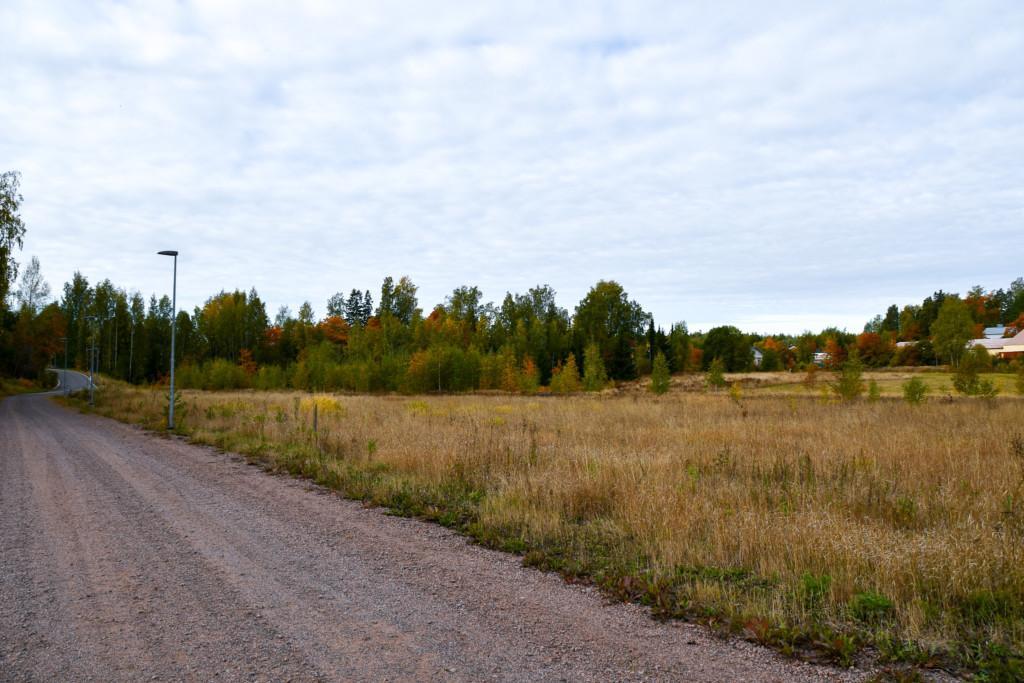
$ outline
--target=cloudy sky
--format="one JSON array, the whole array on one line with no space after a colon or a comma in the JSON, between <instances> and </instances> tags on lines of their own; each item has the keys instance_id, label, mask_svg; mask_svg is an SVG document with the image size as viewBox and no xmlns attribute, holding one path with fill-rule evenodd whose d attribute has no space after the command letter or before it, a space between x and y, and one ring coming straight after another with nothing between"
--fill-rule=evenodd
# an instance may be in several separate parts
<instances>
[{"instance_id":1,"label":"cloudy sky","mask_svg":"<svg viewBox=\"0 0 1024 683\"><path fill-rule=\"evenodd\" d=\"M913 303L938 288L1001 287L1024 273L1024 7L1021 2L611 2L99 2L5 1L0 10L0 170L20 170L27 234L22 261L37 254L55 291L76 270L145 293L170 291L170 262L155 251L179 248L179 304L189 309L221 289L256 287L271 309L310 300L319 316L333 291L379 287L384 275L409 275L418 286L426 309L459 284L477 284L488 300L548 282L569 310L598 279L616 279L663 325L685 319L693 330L729 322L751 331L798 331L835 324L856 330L889 303Z\"/></svg>"}]
</instances>

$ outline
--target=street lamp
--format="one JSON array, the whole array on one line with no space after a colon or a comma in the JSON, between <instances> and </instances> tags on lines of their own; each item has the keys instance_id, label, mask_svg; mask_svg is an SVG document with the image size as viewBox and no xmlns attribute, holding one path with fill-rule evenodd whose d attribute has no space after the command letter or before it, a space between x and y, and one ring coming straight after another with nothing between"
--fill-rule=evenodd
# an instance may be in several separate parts
<instances>
[{"instance_id":1,"label":"street lamp","mask_svg":"<svg viewBox=\"0 0 1024 683\"><path fill-rule=\"evenodd\" d=\"M173 431L174 427L175 379L174 381L175 359L175 339L176 317L176 264L178 253L176 250L166 250L158 252L158 255L173 256L173 267L172 302L172 332L170 362L170 393L168 423L168 429Z\"/></svg>"},{"instance_id":2,"label":"street lamp","mask_svg":"<svg viewBox=\"0 0 1024 683\"><path fill-rule=\"evenodd\" d=\"M63 391L63 395L68 396L67 378L68 364L68 337L65 336L60 338L64 343L64 371L61 380L61 384Z\"/></svg>"},{"instance_id":3,"label":"street lamp","mask_svg":"<svg viewBox=\"0 0 1024 683\"><path fill-rule=\"evenodd\" d=\"M85 319L93 322L93 342L91 347L89 347L89 386L90 392L89 403L90 407L94 406L94 385L93 370L96 348L96 326L100 319L98 315L90 315L85 317Z\"/></svg>"}]
</instances>

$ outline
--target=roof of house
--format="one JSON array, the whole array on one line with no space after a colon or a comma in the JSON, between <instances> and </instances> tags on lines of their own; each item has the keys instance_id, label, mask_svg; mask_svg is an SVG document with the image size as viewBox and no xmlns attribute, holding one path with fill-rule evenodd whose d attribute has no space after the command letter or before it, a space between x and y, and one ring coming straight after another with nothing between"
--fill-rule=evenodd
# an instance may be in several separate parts
<instances>
[{"instance_id":1,"label":"roof of house","mask_svg":"<svg viewBox=\"0 0 1024 683\"><path fill-rule=\"evenodd\" d=\"M971 340L967 345L967 348L973 348L980 345L987 349L1000 349L1006 346L1014 346L1024 344L1024 330L1012 337L1004 338L988 338Z\"/></svg>"},{"instance_id":2,"label":"roof of house","mask_svg":"<svg viewBox=\"0 0 1024 683\"><path fill-rule=\"evenodd\" d=\"M1005 326L994 326L984 328L983 332L983 336L990 339L995 338L1002 338L1006 330Z\"/></svg>"},{"instance_id":3,"label":"roof of house","mask_svg":"<svg viewBox=\"0 0 1024 683\"><path fill-rule=\"evenodd\" d=\"M1001 338L983 338L979 339L975 339L968 342L966 347L972 349L977 346L981 346L987 349L999 349L1003 347L1008 339Z\"/></svg>"}]
</instances>

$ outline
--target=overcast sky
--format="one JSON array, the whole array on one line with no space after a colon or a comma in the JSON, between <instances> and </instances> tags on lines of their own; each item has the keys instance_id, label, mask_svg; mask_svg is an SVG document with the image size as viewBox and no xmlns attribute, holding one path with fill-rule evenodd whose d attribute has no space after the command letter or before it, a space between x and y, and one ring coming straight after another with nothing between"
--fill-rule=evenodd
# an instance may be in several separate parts
<instances>
[{"instance_id":1,"label":"overcast sky","mask_svg":"<svg viewBox=\"0 0 1024 683\"><path fill-rule=\"evenodd\" d=\"M426 310L462 283L479 285L488 301L547 282L570 311L598 279L615 279L663 325L685 319L693 330L728 323L750 331L798 331L835 324L857 331L888 303L915 303L935 289L1000 288L1024 273L1024 2L617 2L152 2L6 1L0 7L0 170L21 170L27 236L21 262L36 254L55 292L76 271L146 294L170 292L171 262L155 251L179 248L179 306L190 309L221 289L257 288L272 317L277 306L311 300L318 317L334 291L372 288L376 301L384 275L411 276Z\"/></svg>"}]
</instances>

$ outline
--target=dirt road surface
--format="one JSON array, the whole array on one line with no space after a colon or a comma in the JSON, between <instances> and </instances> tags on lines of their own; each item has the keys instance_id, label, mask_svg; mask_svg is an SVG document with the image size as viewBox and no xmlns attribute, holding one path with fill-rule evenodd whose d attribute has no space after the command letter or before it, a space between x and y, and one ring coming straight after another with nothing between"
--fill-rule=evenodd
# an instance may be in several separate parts
<instances>
[{"instance_id":1,"label":"dirt road surface","mask_svg":"<svg viewBox=\"0 0 1024 683\"><path fill-rule=\"evenodd\" d=\"M18 396L0 402L0 681L222 680L227 681L387 680L622 681L631 680L743 681L857 680L865 674L792 662L751 644L716 640L697 625L656 623L640 607L608 603L593 590L565 584L556 576L521 567L518 558L476 547L441 527L382 514L298 480L269 475L234 456L156 436L105 419L73 413L42 396Z\"/></svg>"}]
</instances>

